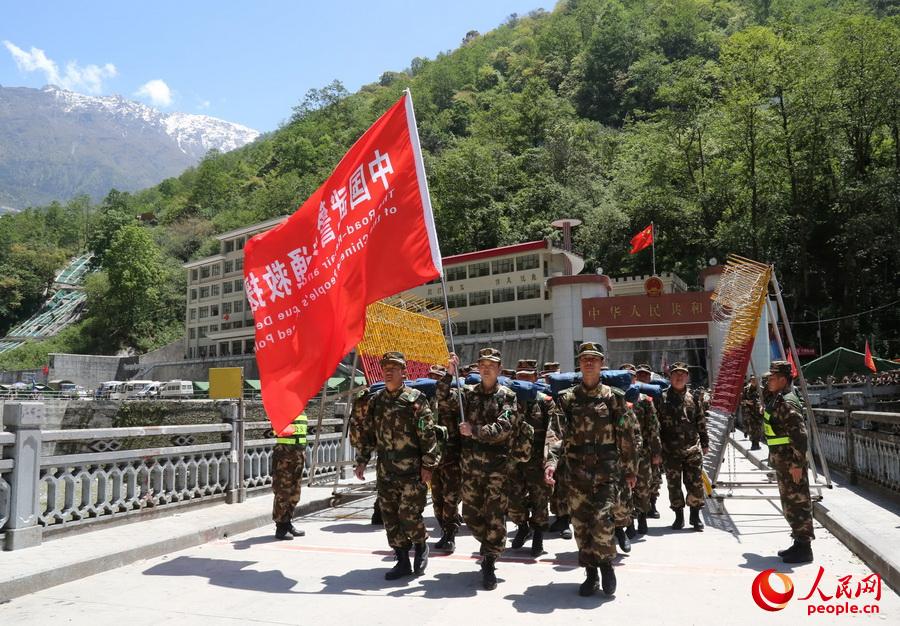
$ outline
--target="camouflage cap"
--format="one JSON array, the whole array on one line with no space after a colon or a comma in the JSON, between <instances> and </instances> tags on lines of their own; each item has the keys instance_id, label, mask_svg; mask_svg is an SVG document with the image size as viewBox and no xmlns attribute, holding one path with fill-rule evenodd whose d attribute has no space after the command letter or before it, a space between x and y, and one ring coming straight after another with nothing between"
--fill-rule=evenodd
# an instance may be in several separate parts
<instances>
[{"instance_id":1,"label":"camouflage cap","mask_svg":"<svg viewBox=\"0 0 900 626\"><path fill-rule=\"evenodd\" d=\"M633 364L629 363L624 363L619 366L620 371L621 370L627 370L633 373L636 373L636 368Z\"/></svg>"},{"instance_id":2,"label":"camouflage cap","mask_svg":"<svg viewBox=\"0 0 900 626\"><path fill-rule=\"evenodd\" d=\"M576 357L578 360L583 356L592 356L600 358L605 358L602 351L602 347L599 343L591 342L585 342L580 344Z\"/></svg>"},{"instance_id":3,"label":"camouflage cap","mask_svg":"<svg viewBox=\"0 0 900 626\"><path fill-rule=\"evenodd\" d=\"M652 374L653 372L649 364L639 364L636 369L636 372L639 373L644 372Z\"/></svg>"},{"instance_id":4,"label":"camouflage cap","mask_svg":"<svg viewBox=\"0 0 900 626\"><path fill-rule=\"evenodd\" d=\"M687 364L683 362L674 362L669 369L669 373L672 374L677 371L682 371L689 374L689 369Z\"/></svg>"},{"instance_id":5,"label":"camouflage cap","mask_svg":"<svg viewBox=\"0 0 900 626\"><path fill-rule=\"evenodd\" d=\"M380 361L381 368L382 367L389 363L393 363L400 366L401 368L406 369L406 365L405 356L400 352L392 351L384 354Z\"/></svg>"},{"instance_id":6,"label":"camouflage cap","mask_svg":"<svg viewBox=\"0 0 900 626\"><path fill-rule=\"evenodd\" d=\"M520 359L517 363L516 370L516 374L520 373L531 374L536 373L536 360Z\"/></svg>"},{"instance_id":7,"label":"camouflage cap","mask_svg":"<svg viewBox=\"0 0 900 626\"><path fill-rule=\"evenodd\" d=\"M783 375L789 380L793 379L793 374L791 365L789 362L781 360L771 361L769 371L764 375L768 376L775 375Z\"/></svg>"},{"instance_id":8,"label":"camouflage cap","mask_svg":"<svg viewBox=\"0 0 900 626\"><path fill-rule=\"evenodd\" d=\"M429 370L427 377L433 377L438 380L443 379L447 372L446 367L439 365L432 365Z\"/></svg>"},{"instance_id":9,"label":"camouflage cap","mask_svg":"<svg viewBox=\"0 0 900 626\"><path fill-rule=\"evenodd\" d=\"M500 375L507 377L513 377L517 374L515 370L507 369L502 369L500 373Z\"/></svg>"},{"instance_id":10,"label":"camouflage cap","mask_svg":"<svg viewBox=\"0 0 900 626\"><path fill-rule=\"evenodd\" d=\"M492 348L483 348L479 351L478 360L479 363L485 360L494 362L499 363L501 362L501 354L499 350Z\"/></svg>"},{"instance_id":11,"label":"camouflage cap","mask_svg":"<svg viewBox=\"0 0 900 626\"><path fill-rule=\"evenodd\" d=\"M545 362L543 365L543 372L558 372L560 369L560 362Z\"/></svg>"}]
</instances>

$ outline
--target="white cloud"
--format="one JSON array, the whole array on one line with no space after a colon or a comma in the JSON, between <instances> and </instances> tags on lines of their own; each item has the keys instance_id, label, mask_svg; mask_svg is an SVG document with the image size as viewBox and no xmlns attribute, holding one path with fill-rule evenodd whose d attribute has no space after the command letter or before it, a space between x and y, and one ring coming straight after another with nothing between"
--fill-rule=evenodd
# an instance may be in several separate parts
<instances>
[{"instance_id":1,"label":"white cloud","mask_svg":"<svg viewBox=\"0 0 900 626\"><path fill-rule=\"evenodd\" d=\"M148 99L153 105L158 106L167 107L171 105L173 100L172 92L168 85L161 79L153 79L141 86L134 95Z\"/></svg>"},{"instance_id":2,"label":"white cloud","mask_svg":"<svg viewBox=\"0 0 900 626\"><path fill-rule=\"evenodd\" d=\"M93 94L101 93L103 86L103 80L117 76L117 69L113 64L107 63L101 66L93 64L81 66L75 61L69 61L66 65L65 72L61 73L57 64L47 56L44 50L34 47L27 51L20 48L8 40L2 42L12 56L17 66L21 71L28 72L40 71L44 74L47 82L69 90L82 91Z\"/></svg>"},{"instance_id":3,"label":"white cloud","mask_svg":"<svg viewBox=\"0 0 900 626\"><path fill-rule=\"evenodd\" d=\"M212 103L208 100L201 100L197 106L198 110L206 110L210 108L211 104Z\"/></svg>"}]
</instances>

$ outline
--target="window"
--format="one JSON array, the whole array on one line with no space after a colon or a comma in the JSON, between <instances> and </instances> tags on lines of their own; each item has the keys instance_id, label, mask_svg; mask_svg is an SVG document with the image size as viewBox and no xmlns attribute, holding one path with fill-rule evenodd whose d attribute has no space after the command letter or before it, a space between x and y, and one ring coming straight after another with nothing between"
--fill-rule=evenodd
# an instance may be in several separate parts
<instances>
[{"instance_id":1,"label":"window","mask_svg":"<svg viewBox=\"0 0 900 626\"><path fill-rule=\"evenodd\" d=\"M226 331L224 330L229 330L233 327L232 326L231 322L225 322L221 324L221 330Z\"/></svg>"},{"instance_id":2,"label":"window","mask_svg":"<svg viewBox=\"0 0 900 626\"><path fill-rule=\"evenodd\" d=\"M200 278L203 279L209 278L210 274L210 266L204 266L200 268Z\"/></svg>"},{"instance_id":3,"label":"window","mask_svg":"<svg viewBox=\"0 0 900 626\"><path fill-rule=\"evenodd\" d=\"M550 276L549 275L549 265L547 261L544 261L543 266L543 274L545 278Z\"/></svg>"},{"instance_id":4,"label":"window","mask_svg":"<svg viewBox=\"0 0 900 626\"><path fill-rule=\"evenodd\" d=\"M242 341L238 340L236 341L232 341L231 344L231 348L232 354L237 355L241 354L241 342Z\"/></svg>"},{"instance_id":5,"label":"window","mask_svg":"<svg viewBox=\"0 0 900 626\"><path fill-rule=\"evenodd\" d=\"M213 317L217 317L219 314L219 305L211 305L210 308L210 315Z\"/></svg>"},{"instance_id":6,"label":"window","mask_svg":"<svg viewBox=\"0 0 900 626\"><path fill-rule=\"evenodd\" d=\"M223 285L223 293L225 294L229 294L233 292L233 284L230 282L225 282Z\"/></svg>"},{"instance_id":7,"label":"window","mask_svg":"<svg viewBox=\"0 0 900 626\"><path fill-rule=\"evenodd\" d=\"M202 358L206 358L207 354L207 347L205 346L200 346L199 349L199 357Z\"/></svg>"},{"instance_id":8,"label":"window","mask_svg":"<svg viewBox=\"0 0 900 626\"><path fill-rule=\"evenodd\" d=\"M199 291L201 299L210 297L210 287L206 286L208 287L201 287Z\"/></svg>"},{"instance_id":9,"label":"window","mask_svg":"<svg viewBox=\"0 0 900 626\"><path fill-rule=\"evenodd\" d=\"M238 279L233 281L234 291L238 292L243 290L243 283L241 279Z\"/></svg>"},{"instance_id":10,"label":"window","mask_svg":"<svg viewBox=\"0 0 900 626\"><path fill-rule=\"evenodd\" d=\"M198 337L201 339L206 338L207 334L208 328L207 326L200 326L198 330Z\"/></svg>"},{"instance_id":11,"label":"window","mask_svg":"<svg viewBox=\"0 0 900 626\"><path fill-rule=\"evenodd\" d=\"M467 304L467 298L466 294L448 294L447 303L449 308L456 308L465 307Z\"/></svg>"},{"instance_id":12,"label":"window","mask_svg":"<svg viewBox=\"0 0 900 626\"><path fill-rule=\"evenodd\" d=\"M495 318L493 321L493 328L494 332L499 332L514 331L516 328L516 321L515 317L511 316L509 317Z\"/></svg>"},{"instance_id":13,"label":"window","mask_svg":"<svg viewBox=\"0 0 900 626\"><path fill-rule=\"evenodd\" d=\"M244 261L243 258L240 258L235 260L235 264L234 266L236 271L242 270L244 265Z\"/></svg>"},{"instance_id":14,"label":"window","mask_svg":"<svg viewBox=\"0 0 900 626\"><path fill-rule=\"evenodd\" d=\"M232 272L234 268L234 262L232 261L225 261L224 266L224 273L227 274Z\"/></svg>"},{"instance_id":15,"label":"window","mask_svg":"<svg viewBox=\"0 0 900 626\"><path fill-rule=\"evenodd\" d=\"M539 259L537 254L518 256L516 259L516 267L517 271L535 269L539 267Z\"/></svg>"},{"instance_id":16,"label":"window","mask_svg":"<svg viewBox=\"0 0 900 626\"><path fill-rule=\"evenodd\" d=\"M490 304L490 290L482 290L484 291L471 292L469 295L469 306L473 306Z\"/></svg>"},{"instance_id":17,"label":"window","mask_svg":"<svg viewBox=\"0 0 900 626\"><path fill-rule=\"evenodd\" d=\"M244 354L253 354L255 348L253 339L247 339L244 343Z\"/></svg>"},{"instance_id":18,"label":"window","mask_svg":"<svg viewBox=\"0 0 900 626\"><path fill-rule=\"evenodd\" d=\"M494 304L499 303L513 301L515 300L515 289L512 287L505 287L501 288L493 289L493 300Z\"/></svg>"},{"instance_id":19,"label":"window","mask_svg":"<svg viewBox=\"0 0 900 626\"><path fill-rule=\"evenodd\" d=\"M209 307L205 306L199 308L199 318L202 319L209 317Z\"/></svg>"},{"instance_id":20,"label":"window","mask_svg":"<svg viewBox=\"0 0 900 626\"><path fill-rule=\"evenodd\" d=\"M211 324L209 328L209 332L216 332L220 329L219 328L218 324Z\"/></svg>"},{"instance_id":21,"label":"window","mask_svg":"<svg viewBox=\"0 0 900 626\"><path fill-rule=\"evenodd\" d=\"M211 286L211 295L214 296L219 296L220 292L220 288L218 284L216 284Z\"/></svg>"},{"instance_id":22,"label":"window","mask_svg":"<svg viewBox=\"0 0 900 626\"><path fill-rule=\"evenodd\" d=\"M455 325L454 334L458 336L464 336L468 334L468 322L457 322Z\"/></svg>"},{"instance_id":23,"label":"window","mask_svg":"<svg viewBox=\"0 0 900 626\"><path fill-rule=\"evenodd\" d=\"M468 265L468 269L469 277L472 278L487 276L490 274L490 265L487 261Z\"/></svg>"},{"instance_id":24,"label":"window","mask_svg":"<svg viewBox=\"0 0 900 626\"><path fill-rule=\"evenodd\" d=\"M209 353L208 353L210 357L216 357L216 347L215 345L211 345L210 347L209 345Z\"/></svg>"},{"instance_id":25,"label":"window","mask_svg":"<svg viewBox=\"0 0 900 626\"><path fill-rule=\"evenodd\" d=\"M220 274L221 268L220 264L217 263L212 266L212 276L219 276Z\"/></svg>"},{"instance_id":26,"label":"window","mask_svg":"<svg viewBox=\"0 0 900 626\"><path fill-rule=\"evenodd\" d=\"M541 314L532 314L530 315L518 316L518 329L521 330L541 329Z\"/></svg>"},{"instance_id":27,"label":"window","mask_svg":"<svg viewBox=\"0 0 900 626\"><path fill-rule=\"evenodd\" d=\"M219 344L219 354L222 356L230 356L230 343L224 342Z\"/></svg>"},{"instance_id":28,"label":"window","mask_svg":"<svg viewBox=\"0 0 900 626\"><path fill-rule=\"evenodd\" d=\"M232 303L230 302L224 302L222 305L222 313L225 314L230 314L232 311Z\"/></svg>"},{"instance_id":29,"label":"window","mask_svg":"<svg viewBox=\"0 0 900 626\"><path fill-rule=\"evenodd\" d=\"M189 339L195 339L196 335L196 328L193 328L193 327L189 329Z\"/></svg>"},{"instance_id":30,"label":"window","mask_svg":"<svg viewBox=\"0 0 900 626\"><path fill-rule=\"evenodd\" d=\"M244 302L243 300L233 301L233 309L235 313L242 312L244 309Z\"/></svg>"},{"instance_id":31,"label":"window","mask_svg":"<svg viewBox=\"0 0 900 626\"><path fill-rule=\"evenodd\" d=\"M193 301L197 299L197 289L191 289L190 292L190 300Z\"/></svg>"},{"instance_id":32,"label":"window","mask_svg":"<svg viewBox=\"0 0 900 626\"><path fill-rule=\"evenodd\" d=\"M189 359L194 357L194 347L193 349L192 347L188 349L188 353L187 355Z\"/></svg>"},{"instance_id":33,"label":"window","mask_svg":"<svg viewBox=\"0 0 900 626\"><path fill-rule=\"evenodd\" d=\"M522 300L540 298L540 286L537 284L531 284L517 287L517 299Z\"/></svg>"},{"instance_id":34,"label":"window","mask_svg":"<svg viewBox=\"0 0 900 626\"><path fill-rule=\"evenodd\" d=\"M513 258L503 259L495 260L491 262L492 266L492 274L498 274L509 273L514 271L513 266Z\"/></svg>"},{"instance_id":35,"label":"window","mask_svg":"<svg viewBox=\"0 0 900 626\"><path fill-rule=\"evenodd\" d=\"M447 269L446 273L446 277L447 281L465 280L467 277L466 266L459 266L457 267L451 267Z\"/></svg>"},{"instance_id":36,"label":"window","mask_svg":"<svg viewBox=\"0 0 900 626\"><path fill-rule=\"evenodd\" d=\"M197 309L195 308L191 308L189 312L189 319L194 321L197 317Z\"/></svg>"},{"instance_id":37,"label":"window","mask_svg":"<svg viewBox=\"0 0 900 626\"><path fill-rule=\"evenodd\" d=\"M195 282L198 280L198 270L196 269L192 269L191 272L191 280Z\"/></svg>"},{"instance_id":38,"label":"window","mask_svg":"<svg viewBox=\"0 0 900 626\"><path fill-rule=\"evenodd\" d=\"M236 247L236 249L240 250L244 248L245 241L245 237L242 237L237 240Z\"/></svg>"},{"instance_id":39,"label":"window","mask_svg":"<svg viewBox=\"0 0 900 626\"><path fill-rule=\"evenodd\" d=\"M469 328L470 334L489 334L491 331L491 319L486 319L484 320L474 320L469 323Z\"/></svg>"},{"instance_id":40,"label":"window","mask_svg":"<svg viewBox=\"0 0 900 626\"><path fill-rule=\"evenodd\" d=\"M234 240L228 240L224 242L224 251L225 253L229 253L233 251L234 249Z\"/></svg>"}]
</instances>

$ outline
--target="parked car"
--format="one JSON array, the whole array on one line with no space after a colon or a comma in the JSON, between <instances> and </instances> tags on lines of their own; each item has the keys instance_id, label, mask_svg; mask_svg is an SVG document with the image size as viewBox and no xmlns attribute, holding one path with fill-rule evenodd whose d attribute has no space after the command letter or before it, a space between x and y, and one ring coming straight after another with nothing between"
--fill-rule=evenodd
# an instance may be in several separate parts
<instances>
[{"instance_id":1,"label":"parked car","mask_svg":"<svg viewBox=\"0 0 900 626\"><path fill-rule=\"evenodd\" d=\"M163 383L157 382L153 382L137 393L137 397L143 399L148 399L158 397L162 384Z\"/></svg>"},{"instance_id":2,"label":"parked car","mask_svg":"<svg viewBox=\"0 0 900 626\"><path fill-rule=\"evenodd\" d=\"M162 385L159 394L161 398L188 398L194 396L194 387L192 381L178 380L170 380Z\"/></svg>"}]
</instances>

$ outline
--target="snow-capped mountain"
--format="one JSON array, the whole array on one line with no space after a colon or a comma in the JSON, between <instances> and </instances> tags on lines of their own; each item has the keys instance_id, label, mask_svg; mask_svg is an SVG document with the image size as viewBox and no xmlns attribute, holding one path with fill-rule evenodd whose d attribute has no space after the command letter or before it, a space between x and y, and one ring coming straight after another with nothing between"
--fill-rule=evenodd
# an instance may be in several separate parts
<instances>
[{"instance_id":1,"label":"snow-capped mountain","mask_svg":"<svg viewBox=\"0 0 900 626\"><path fill-rule=\"evenodd\" d=\"M81 193L99 199L112 188L129 191L147 187L178 174L204 157L209 150L231 151L255 140L260 132L244 126L208 116L182 113L164 113L146 105L117 96L89 96L50 86L41 89L0 87L0 205L17 208L48 203L53 200L64 201Z\"/></svg>"}]
</instances>

